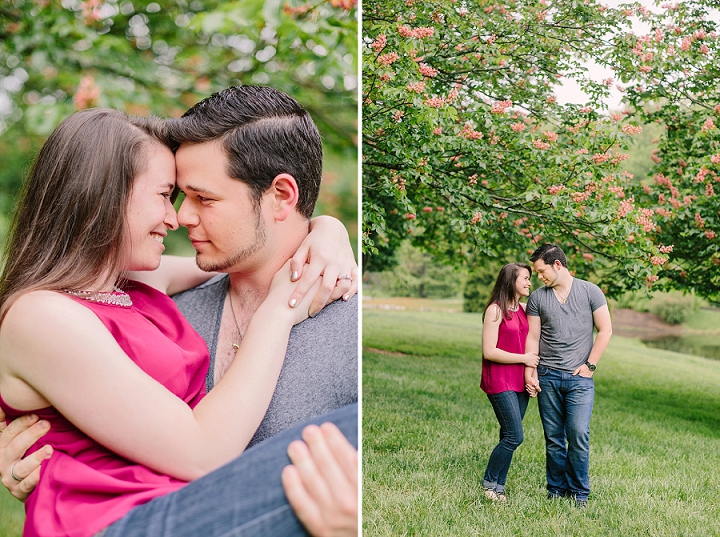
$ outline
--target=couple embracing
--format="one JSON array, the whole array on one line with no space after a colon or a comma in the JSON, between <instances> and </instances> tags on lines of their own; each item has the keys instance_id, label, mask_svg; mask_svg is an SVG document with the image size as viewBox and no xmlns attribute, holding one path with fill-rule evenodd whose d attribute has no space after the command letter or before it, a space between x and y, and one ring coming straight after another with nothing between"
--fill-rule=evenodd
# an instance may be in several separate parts
<instances>
[{"instance_id":1,"label":"couple embracing","mask_svg":"<svg viewBox=\"0 0 720 537\"><path fill-rule=\"evenodd\" d=\"M493 501L506 501L505 484L514 451L523 441L522 422L530 397L537 397L546 445L546 471L548 498L555 499L567 496L573 499L579 507L586 507L590 491L589 468L589 426L594 400L594 371L613 334L606 298L596 285L573 277L568 269L566 257L561 248L553 244L544 244L533 253L530 259L532 266L520 263L510 263L501 269L483 317L483 352L481 388L486 392L500 425L500 441L491 453L483 481L485 496ZM533 267L545 285L530 294L530 278ZM519 301L524 296L529 296L526 306ZM597 337L593 338L594 327L598 330Z\"/></svg>"}]
</instances>

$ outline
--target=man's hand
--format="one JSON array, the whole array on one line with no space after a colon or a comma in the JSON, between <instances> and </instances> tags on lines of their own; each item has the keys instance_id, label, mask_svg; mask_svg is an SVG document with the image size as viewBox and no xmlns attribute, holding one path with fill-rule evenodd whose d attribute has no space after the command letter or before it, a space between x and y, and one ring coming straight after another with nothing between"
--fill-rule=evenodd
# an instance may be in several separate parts
<instances>
[{"instance_id":1,"label":"man's hand","mask_svg":"<svg viewBox=\"0 0 720 537\"><path fill-rule=\"evenodd\" d=\"M305 442L299 441L292 442L288 448L288 453L293 464L283 468L282 479L287 497L298 518L314 537L356 537L358 533L359 500L358 485L358 453L333 423L325 423L319 427L314 425L307 426L302 433Z\"/></svg>"},{"instance_id":2,"label":"man's hand","mask_svg":"<svg viewBox=\"0 0 720 537\"><path fill-rule=\"evenodd\" d=\"M0 476L2 476L2 485L6 487L14 497L24 502L37 485L40 477L40 465L42 461L51 457L53 451L51 446L46 446L22 460L22 458L26 451L39 439L48 432L50 427L48 422L44 420L39 421L36 415L25 415L5 426L5 414L0 410L0 464ZM20 481L12 477L13 472Z\"/></svg>"}]
</instances>

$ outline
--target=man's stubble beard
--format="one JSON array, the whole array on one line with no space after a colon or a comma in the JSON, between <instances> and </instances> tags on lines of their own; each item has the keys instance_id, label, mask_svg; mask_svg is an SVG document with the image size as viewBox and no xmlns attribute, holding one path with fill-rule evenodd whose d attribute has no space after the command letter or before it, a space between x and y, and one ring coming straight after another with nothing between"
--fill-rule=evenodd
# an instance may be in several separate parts
<instances>
[{"instance_id":1,"label":"man's stubble beard","mask_svg":"<svg viewBox=\"0 0 720 537\"><path fill-rule=\"evenodd\" d=\"M256 218L254 229L255 233L255 239L252 244L222 260L202 260L199 254L196 257L197 266L202 270L208 272L222 272L236 265L241 263L256 253L263 248L267 240L267 230L260 214L260 207L256 207L254 211Z\"/></svg>"}]
</instances>

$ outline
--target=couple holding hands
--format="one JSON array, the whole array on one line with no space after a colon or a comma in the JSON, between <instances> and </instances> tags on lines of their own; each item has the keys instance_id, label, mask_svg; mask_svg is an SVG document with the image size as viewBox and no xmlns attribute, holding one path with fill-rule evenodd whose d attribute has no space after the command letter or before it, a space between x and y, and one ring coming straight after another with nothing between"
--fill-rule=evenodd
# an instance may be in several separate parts
<instances>
[{"instance_id":1,"label":"couple holding hands","mask_svg":"<svg viewBox=\"0 0 720 537\"><path fill-rule=\"evenodd\" d=\"M546 445L546 472L548 499L571 497L579 507L586 507L590 491L589 460L590 421L594 399L593 373L612 336L611 320L605 296L596 285L572 276L568 269L566 257L561 248L553 244L544 244L529 257L533 266L521 263L510 263L501 269L483 316L482 350L483 354L481 387L486 393L500 425L500 441L492 451L483 480L484 495L492 501L506 501L505 483L514 452L524 439L522 422L530 397L537 397ZM533 268L545 286L530 293L530 278ZM526 305L520 302L521 297L529 297ZM594 328L599 332L594 339Z\"/></svg>"}]
</instances>

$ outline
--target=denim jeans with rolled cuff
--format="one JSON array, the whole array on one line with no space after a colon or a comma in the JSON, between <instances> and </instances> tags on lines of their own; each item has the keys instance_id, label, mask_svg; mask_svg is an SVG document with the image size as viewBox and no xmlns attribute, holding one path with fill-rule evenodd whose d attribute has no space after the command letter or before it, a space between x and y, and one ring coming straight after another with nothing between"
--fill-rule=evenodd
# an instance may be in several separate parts
<instances>
[{"instance_id":1,"label":"denim jeans with rolled cuff","mask_svg":"<svg viewBox=\"0 0 720 537\"><path fill-rule=\"evenodd\" d=\"M499 493L504 493L507 476L512 460L514 452L524 440L522 423L529 401L529 396L527 392L504 391L496 394L488 394L487 396L492 405L500 426L500 441L492 452L486 469L483 481L483 487L492 489Z\"/></svg>"},{"instance_id":2,"label":"denim jeans with rolled cuff","mask_svg":"<svg viewBox=\"0 0 720 537\"><path fill-rule=\"evenodd\" d=\"M176 491L136 507L121 519L103 530L95 537L251 537L304 536L308 535L289 505L281 481L281 470L291 462L287 455L287 448L291 441L299 439L305 426L311 423L319 424L330 421L336 424L350 442L357 448L358 440L358 406L356 402L282 432L255 445L233 461Z\"/></svg>"},{"instance_id":3,"label":"denim jeans with rolled cuff","mask_svg":"<svg viewBox=\"0 0 720 537\"><path fill-rule=\"evenodd\" d=\"M587 500L590 490L589 461L590 422L594 400L594 379L570 373L539 366L538 373L541 391L538 395L538 407L543 426L546 446L546 472L548 495L553 496L569 496L579 500Z\"/></svg>"}]
</instances>

